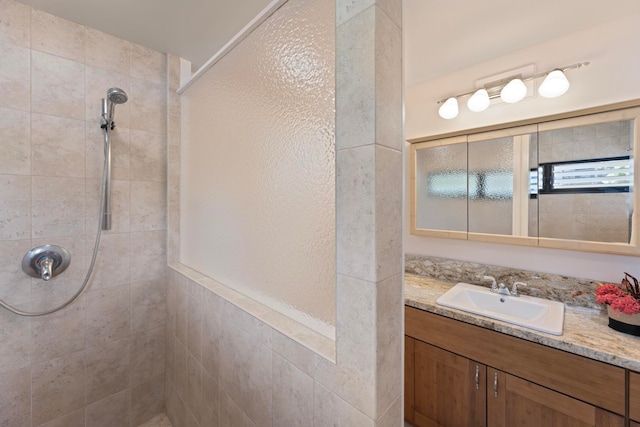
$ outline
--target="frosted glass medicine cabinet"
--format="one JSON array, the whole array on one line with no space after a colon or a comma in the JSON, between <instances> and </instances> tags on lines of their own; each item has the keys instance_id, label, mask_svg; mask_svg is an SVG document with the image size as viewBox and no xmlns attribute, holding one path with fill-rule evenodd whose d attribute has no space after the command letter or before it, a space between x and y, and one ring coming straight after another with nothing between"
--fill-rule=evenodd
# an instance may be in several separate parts
<instances>
[{"instance_id":1,"label":"frosted glass medicine cabinet","mask_svg":"<svg viewBox=\"0 0 640 427\"><path fill-rule=\"evenodd\" d=\"M638 177L634 174L640 122L640 100L609 106L439 136L411 140L411 234L425 236L629 255L640 255L638 238L637 199L634 191Z\"/></svg>"}]
</instances>

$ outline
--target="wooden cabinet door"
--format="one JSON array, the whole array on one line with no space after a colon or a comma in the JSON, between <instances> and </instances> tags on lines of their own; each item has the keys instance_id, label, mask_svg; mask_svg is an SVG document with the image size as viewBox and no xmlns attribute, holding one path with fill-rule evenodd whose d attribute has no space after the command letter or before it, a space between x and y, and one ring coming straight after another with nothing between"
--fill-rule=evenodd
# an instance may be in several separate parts
<instances>
[{"instance_id":1,"label":"wooden cabinet door","mask_svg":"<svg viewBox=\"0 0 640 427\"><path fill-rule=\"evenodd\" d=\"M415 339L414 344L414 414L413 425L421 427L486 427L486 366L468 359L419 341Z\"/></svg>"},{"instance_id":2,"label":"wooden cabinet door","mask_svg":"<svg viewBox=\"0 0 640 427\"><path fill-rule=\"evenodd\" d=\"M487 368L487 381L488 385L487 396L488 425L492 427L508 427L512 426L527 427L624 427L624 417L617 415L570 397L519 378L504 373L493 368Z\"/></svg>"},{"instance_id":3,"label":"wooden cabinet door","mask_svg":"<svg viewBox=\"0 0 640 427\"><path fill-rule=\"evenodd\" d=\"M405 353L404 376L404 417L407 422L414 424L414 383L415 375L414 358L415 340L409 336L405 336Z\"/></svg>"},{"instance_id":4,"label":"wooden cabinet door","mask_svg":"<svg viewBox=\"0 0 640 427\"><path fill-rule=\"evenodd\" d=\"M629 391L628 395L629 403L629 411L630 419L638 423L638 427L640 427L640 373L634 372L630 372L629 377Z\"/></svg>"}]
</instances>

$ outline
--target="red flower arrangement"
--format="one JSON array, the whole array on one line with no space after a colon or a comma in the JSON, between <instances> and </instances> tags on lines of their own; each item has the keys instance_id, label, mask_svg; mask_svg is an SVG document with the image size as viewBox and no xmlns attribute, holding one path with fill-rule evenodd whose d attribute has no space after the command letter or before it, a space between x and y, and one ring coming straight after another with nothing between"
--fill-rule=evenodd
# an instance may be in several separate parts
<instances>
[{"instance_id":1,"label":"red flower arrangement","mask_svg":"<svg viewBox=\"0 0 640 427\"><path fill-rule=\"evenodd\" d=\"M625 276L620 285L608 283L602 284L596 289L596 301L601 304L610 305L613 310L629 315L640 313L640 284L636 278L625 272Z\"/></svg>"}]
</instances>

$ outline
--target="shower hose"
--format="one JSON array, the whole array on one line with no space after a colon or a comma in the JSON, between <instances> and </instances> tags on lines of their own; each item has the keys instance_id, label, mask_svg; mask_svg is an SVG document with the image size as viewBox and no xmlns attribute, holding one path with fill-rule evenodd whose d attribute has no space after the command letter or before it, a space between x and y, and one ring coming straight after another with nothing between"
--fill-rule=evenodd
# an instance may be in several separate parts
<instances>
[{"instance_id":1,"label":"shower hose","mask_svg":"<svg viewBox=\"0 0 640 427\"><path fill-rule=\"evenodd\" d=\"M91 277L97 256L101 235L103 223L104 222L102 212L104 211L105 199L105 182L107 178L107 164L108 160L105 153L105 159L103 169L102 188L100 202L100 212L98 215L98 225L92 257L85 277L81 286L76 293L63 303L51 309L38 312L31 312L25 311L11 305L0 299L0 305L15 314L28 317L35 317L47 315L53 313L66 307L77 299L86 287ZM105 152L110 143L110 126L105 126Z\"/></svg>"}]
</instances>

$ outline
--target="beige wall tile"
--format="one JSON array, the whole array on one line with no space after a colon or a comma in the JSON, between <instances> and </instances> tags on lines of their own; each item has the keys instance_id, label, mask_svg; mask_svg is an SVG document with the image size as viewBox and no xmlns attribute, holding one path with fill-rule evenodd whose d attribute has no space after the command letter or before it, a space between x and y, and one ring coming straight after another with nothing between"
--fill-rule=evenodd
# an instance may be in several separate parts
<instances>
[{"instance_id":1,"label":"beige wall tile","mask_svg":"<svg viewBox=\"0 0 640 427\"><path fill-rule=\"evenodd\" d=\"M137 426L150 420L157 415L165 412L165 375L159 375L146 382L134 386L131 390L131 426Z\"/></svg>"},{"instance_id":2,"label":"beige wall tile","mask_svg":"<svg viewBox=\"0 0 640 427\"><path fill-rule=\"evenodd\" d=\"M40 427L85 427L85 412L84 408L73 412L69 414L41 425Z\"/></svg>"},{"instance_id":3,"label":"beige wall tile","mask_svg":"<svg viewBox=\"0 0 640 427\"><path fill-rule=\"evenodd\" d=\"M403 274L398 274L377 284L376 307L377 330L376 339L376 388L377 392L376 399L376 417L380 417L393 403L399 399L402 393L402 382L398 380L403 377L404 370L403 357L403 351L404 341L401 333L404 323Z\"/></svg>"},{"instance_id":4,"label":"beige wall tile","mask_svg":"<svg viewBox=\"0 0 640 427\"><path fill-rule=\"evenodd\" d=\"M316 356L314 379L333 392L337 394L371 418L375 418L376 368L376 355L375 350L376 326L376 284L341 275L337 275L337 327L336 334L338 366Z\"/></svg>"},{"instance_id":5,"label":"beige wall tile","mask_svg":"<svg viewBox=\"0 0 640 427\"><path fill-rule=\"evenodd\" d=\"M84 223L84 204L85 186L84 179L80 178L52 177L43 177L35 176L31 179L32 201L32 238L46 237L77 236L83 235L85 230Z\"/></svg>"},{"instance_id":6,"label":"beige wall tile","mask_svg":"<svg viewBox=\"0 0 640 427\"><path fill-rule=\"evenodd\" d=\"M87 346L94 346L127 337L130 333L129 307L130 291L129 286L120 286L118 287L94 290L86 294L87 299L86 306L87 314L86 321L87 325L86 342ZM137 344L134 341L132 348ZM131 364L133 370L133 358Z\"/></svg>"},{"instance_id":7,"label":"beige wall tile","mask_svg":"<svg viewBox=\"0 0 640 427\"><path fill-rule=\"evenodd\" d=\"M112 234L104 233L101 238L99 252L100 256L97 258L92 278L90 284L90 290L94 290L127 285L130 283L130 274L129 270L130 266L130 235L127 233L114 233ZM113 267L118 265L118 269Z\"/></svg>"},{"instance_id":8,"label":"beige wall tile","mask_svg":"<svg viewBox=\"0 0 640 427\"><path fill-rule=\"evenodd\" d=\"M312 378L279 356L274 354L273 359L273 427L280 427L307 426L313 424L314 404L314 382Z\"/></svg>"},{"instance_id":9,"label":"beige wall tile","mask_svg":"<svg viewBox=\"0 0 640 427\"><path fill-rule=\"evenodd\" d=\"M221 354L221 328L220 311L221 301L219 297L208 290L204 290L203 306L202 333L202 363L204 367L214 378L218 378Z\"/></svg>"},{"instance_id":10,"label":"beige wall tile","mask_svg":"<svg viewBox=\"0 0 640 427\"><path fill-rule=\"evenodd\" d=\"M4 212L0 220L0 240L18 240L30 237L31 222L30 219L30 203L29 199L31 194L31 179L27 176L0 175L0 211Z\"/></svg>"},{"instance_id":11,"label":"beige wall tile","mask_svg":"<svg viewBox=\"0 0 640 427\"><path fill-rule=\"evenodd\" d=\"M164 279L166 272L166 231L146 231L131 233L131 283L149 280L160 280Z\"/></svg>"},{"instance_id":12,"label":"beige wall tile","mask_svg":"<svg viewBox=\"0 0 640 427\"><path fill-rule=\"evenodd\" d=\"M31 123L31 171L33 175L73 177L85 177L85 122L81 120L71 119L41 114L32 114Z\"/></svg>"},{"instance_id":13,"label":"beige wall tile","mask_svg":"<svg viewBox=\"0 0 640 427\"><path fill-rule=\"evenodd\" d=\"M127 338L92 347L86 349L86 403L89 404L120 392L129 388L130 372L130 343L128 337Z\"/></svg>"},{"instance_id":14,"label":"beige wall tile","mask_svg":"<svg viewBox=\"0 0 640 427\"><path fill-rule=\"evenodd\" d=\"M290 363L299 369L307 375L313 378L314 366L314 352L298 343L289 337L275 330L273 332L272 345L273 351L285 359Z\"/></svg>"},{"instance_id":15,"label":"beige wall tile","mask_svg":"<svg viewBox=\"0 0 640 427\"><path fill-rule=\"evenodd\" d=\"M15 315L3 309L2 313L0 313L0 330L2 330L2 346L0 346L0 374L14 371L31 365L31 356L30 323L29 319Z\"/></svg>"},{"instance_id":16,"label":"beige wall tile","mask_svg":"<svg viewBox=\"0 0 640 427\"><path fill-rule=\"evenodd\" d=\"M176 347L175 342L176 340L175 335L167 331L165 338L165 373L167 380L175 384L176 378L176 366L175 357Z\"/></svg>"},{"instance_id":17,"label":"beige wall tile","mask_svg":"<svg viewBox=\"0 0 640 427\"><path fill-rule=\"evenodd\" d=\"M392 404L376 422L376 427L394 427L400 425L404 423L402 411L403 409L403 400L401 396L395 400Z\"/></svg>"},{"instance_id":18,"label":"beige wall tile","mask_svg":"<svg viewBox=\"0 0 640 427\"><path fill-rule=\"evenodd\" d=\"M201 362L203 327L203 321L202 323L203 313L202 301L203 295L203 288L199 285L195 283L191 283L187 291L188 296L187 311L187 348L189 352L197 361Z\"/></svg>"},{"instance_id":19,"label":"beige wall tile","mask_svg":"<svg viewBox=\"0 0 640 427\"><path fill-rule=\"evenodd\" d=\"M225 393L221 391L220 404L220 426L249 427L256 427L247 414L245 414L235 402Z\"/></svg>"},{"instance_id":20,"label":"beige wall tile","mask_svg":"<svg viewBox=\"0 0 640 427\"><path fill-rule=\"evenodd\" d=\"M215 427L221 425L218 423L220 416L220 391L218 382L216 378L204 369L202 370L202 402L203 406L202 413L201 425Z\"/></svg>"},{"instance_id":21,"label":"beige wall tile","mask_svg":"<svg viewBox=\"0 0 640 427\"><path fill-rule=\"evenodd\" d=\"M178 89L180 84L180 57L176 55L171 54L167 54L167 58L168 78L168 84L170 91L174 91Z\"/></svg>"},{"instance_id":22,"label":"beige wall tile","mask_svg":"<svg viewBox=\"0 0 640 427\"><path fill-rule=\"evenodd\" d=\"M399 20L394 23L390 17L381 8L376 8L376 26L375 33L376 41L375 64L376 93L375 108L375 140L377 144L391 148L401 152L404 144L403 133L403 120L402 39L402 32L399 26ZM378 1L378 5L396 5L400 6L401 2L394 0L384 1ZM398 14L395 19L401 18Z\"/></svg>"},{"instance_id":23,"label":"beige wall tile","mask_svg":"<svg viewBox=\"0 0 640 427\"><path fill-rule=\"evenodd\" d=\"M164 326L166 309L165 303L166 299L166 287L163 281L149 281L131 285L131 333L136 333L144 330L153 329Z\"/></svg>"},{"instance_id":24,"label":"beige wall tile","mask_svg":"<svg viewBox=\"0 0 640 427\"><path fill-rule=\"evenodd\" d=\"M376 183L372 178L375 173L375 155L376 151L374 145L370 145L352 149L336 151L336 253L336 267L337 273L374 282L376 278L376 254L375 211L376 203L375 199Z\"/></svg>"},{"instance_id":25,"label":"beige wall tile","mask_svg":"<svg viewBox=\"0 0 640 427\"><path fill-rule=\"evenodd\" d=\"M32 77L31 92L31 108L33 112L83 120L85 116L85 107L84 102L85 98L84 75L85 75L84 64L37 51L31 51L31 71Z\"/></svg>"},{"instance_id":26,"label":"beige wall tile","mask_svg":"<svg viewBox=\"0 0 640 427\"><path fill-rule=\"evenodd\" d=\"M28 175L30 171L30 114L26 112L5 108L0 108L0 138L3 142L3 153L0 157L0 174Z\"/></svg>"},{"instance_id":27,"label":"beige wall tile","mask_svg":"<svg viewBox=\"0 0 640 427\"><path fill-rule=\"evenodd\" d=\"M187 353L187 392L185 402L187 407L198 423L201 423L204 406L202 391L202 373L203 369L201 364L191 353Z\"/></svg>"},{"instance_id":28,"label":"beige wall tile","mask_svg":"<svg viewBox=\"0 0 640 427\"><path fill-rule=\"evenodd\" d=\"M167 178L167 148L166 137L162 134L151 132L131 129L131 179L142 181L161 181L166 182Z\"/></svg>"},{"instance_id":29,"label":"beige wall tile","mask_svg":"<svg viewBox=\"0 0 640 427\"><path fill-rule=\"evenodd\" d=\"M315 381L314 388L314 426L317 427L373 427L374 423L369 418L342 399Z\"/></svg>"},{"instance_id":30,"label":"beige wall tile","mask_svg":"<svg viewBox=\"0 0 640 427\"><path fill-rule=\"evenodd\" d=\"M401 152L377 145L375 151L376 212L375 216L376 226L375 232L376 246L376 280L380 281L402 272L403 266L402 237L402 222L397 219L402 217L402 192L398 190L402 187L403 180L402 173L402 164L403 160ZM402 287L399 283L398 288Z\"/></svg>"},{"instance_id":31,"label":"beige wall tile","mask_svg":"<svg viewBox=\"0 0 640 427\"><path fill-rule=\"evenodd\" d=\"M85 360L83 352L78 352L37 365L32 367L32 395L33 425L38 426L43 423L70 413L84 406L84 390Z\"/></svg>"},{"instance_id":32,"label":"beige wall tile","mask_svg":"<svg viewBox=\"0 0 640 427\"><path fill-rule=\"evenodd\" d=\"M115 37L91 28L87 28L86 33L86 51L85 56L86 64L90 66L116 72L122 74L129 74L130 62L130 42Z\"/></svg>"},{"instance_id":33,"label":"beige wall tile","mask_svg":"<svg viewBox=\"0 0 640 427\"><path fill-rule=\"evenodd\" d=\"M336 150L361 146L375 143L375 51L375 8L370 8L357 15L346 23L338 26L336 36L336 109L341 113L336 115ZM338 14L341 6L337 6Z\"/></svg>"},{"instance_id":34,"label":"beige wall tile","mask_svg":"<svg viewBox=\"0 0 640 427\"><path fill-rule=\"evenodd\" d=\"M31 427L31 369L25 368L0 374L0 425L23 427Z\"/></svg>"},{"instance_id":35,"label":"beige wall tile","mask_svg":"<svg viewBox=\"0 0 640 427\"><path fill-rule=\"evenodd\" d=\"M82 299L64 309L46 316L38 317L32 319L31 328L31 339L33 351L32 359L34 363L40 363L58 357L76 354L83 349L85 338L85 316L84 303Z\"/></svg>"},{"instance_id":36,"label":"beige wall tile","mask_svg":"<svg viewBox=\"0 0 640 427\"><path fill-rule=\"evenodd\" d=\"M174 427L178 427L185 426L186 422L186 418L187 410L185 403L179 395L174 387L171 387L171 383L167 383L168 385L166 393L167 407L167 413Z\"/></svg>"},{"instance_id":37,"label":"beige wall tile","mask_svg":"<svg viewBox=\"0 0 640 427\"><path fill-rule=\"evenodd\" d=\"M130 83L131 91L130 97L131 107L131 128L134 129L158 133L161 134L166 134L166 91L163 85L132 78Z\"/></svg>"},{"instance_id":38,"label":"beige wall tile","mask_svg":"<svg viewBox=\"0 0 640 427\"><path fill-rule=\"evenodd\" d=\"M148 381L159 375L163 375L165 370L165 357L164 348L165 332L164 327L160 327L132 335L132 342L130 354L131 360L131 385L134 386Z\"/></svg>"},{"instance_id":39,"label":"beige wall tile","mask_svg":"<svg viewBox=\"0 0 640 427\"><path fill-rule=\"evenodd\" d=\"M166 230L166 182L131 181L131 214L130 223L131 231Z\"/></svg>"},{"instance_id":40,"label":"beige wall tile","mask_svg":"<svg viewBox=\"0 0 640 427\"><path fill-rule=\"evenodd\" d=\"M188 353L185 345L184 345L177 339L174 341L175 345L175 389L179 396L184 400L187 396L188 383L187 376L187 367Z\"/></svg>"},{"instance_id":41,"label":"beige wall tile","mask_svg":"<svg viewBox=\"0 0 640 427\"><path fill-rule=\"evenodd\" d=\"M30 50L26 47L16 45L0 43L0 54L4 60L0 64L0 89L4 95L0 99L0 107L6 107L25 111L29 111L31 106L31 63Z\"/></svg>"},{"instance_id":42,"label":"beige wall tile","mask_svg":"<svg viewBox=\"0 0 640 427\"><path fill-rule=\"evenodd\" d=\"M236 327L225 322L222 329L221 355L219 376L220 386L254 422L259 423L266 419L272 419L272 352ZM244 355L240 359L238 355Z\"/></svg>"},{"instance_id":43,"label":"beige wall tile","mask_svg":"<svg viewBox=\"0 0 640 427\"><path fill-rule=\"evenodd\" d=\"M164 84L167 70L166 55L137 44L131 43L131 64L130 73L132 77L148 81L159 84Z\"/></svg>"},{"instance_id":44,"label":"beige wall tile","mask_svg":"<svg viewBox=\"0 0 640 427\"><path fill-rule=\"evenodd\" d=\"M4 16L0 24L0 44L8 43L28 47L30 46L30 19L31 7L22 4L12 0L2 0L0 3L0 16Z\"/></svg>"},{"instance_id":45,"label":"beige wall tile","mask_svg":"<svg viewBox=\"0 0 640 427\"><path fill-rule=\"evenodd\" d=\"M130 427L130 390L126 390L94 403L87 406L86 411L86 425L96 427Z\"/></svg>"},{"instance_id":46,"label":"beige wall tile","mask_svg":"<svg viewBox=\"0 0 640 427\"><path fill-rule=\"evenodd\" d=\"M22 306L30 301L31 297L31 278L23 272L21 266L23 257L32 247L30 240L18 240L12 241L0 240L0 259L4 261L0 265L0 298L9 304Z\"/></svg>"},{"instance_id":47,"label":"beige wall tile","mask_svg":"<svg viewBox=\"0 0 640 427\"><path fill-rule=\"evenodd\" d=\"M176 289L176 323L175 327L176 333L176 337L186 348L187 344L187 322L188 292L186 286L180 286L179 283Z\"/></svg>"},{"instance_id":48,"label":"beige wall tile","mask_svg":"<svg viewBox=\"0 0 640 427\"><path fill-rule=\"evenodd\" d=\"M81 25L47 13L33 8L31 15L31 48L40 51L56 55L65 58L80 62L84 62L85 44L85 28Z\"/></svg>"}]
</instances>

